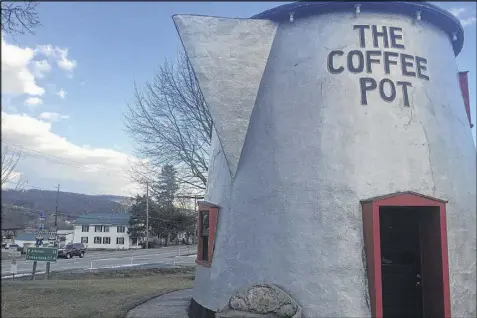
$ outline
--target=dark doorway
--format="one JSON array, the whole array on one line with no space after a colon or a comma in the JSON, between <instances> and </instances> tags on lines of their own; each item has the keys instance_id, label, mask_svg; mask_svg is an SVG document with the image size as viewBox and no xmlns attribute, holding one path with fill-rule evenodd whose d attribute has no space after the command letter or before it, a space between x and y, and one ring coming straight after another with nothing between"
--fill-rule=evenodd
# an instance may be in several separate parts
<instances>
[{"instance_id":1,"label":"dark doorway","mask_svg":"<svg viewBox=\"0 0 477 318\"><path fill-rule=\"evenodd\" d=\"M446 205L447 201L413 192L406 191L371 198L361 201L363 216L363 227L367 266L369 292L372 317L423 317L427 318L444 317L451 317L446 220Z\"/></svg>"},{"instance_id":2,"label":"dark doorway","mask_svg":"<svg viewBox=\"0 0 477 318\"><path fill-rule=\"evenodd\" d=\"M420 226L422 207L394 207L380 207L379 211L380 227L381 251L382 290L383 308L383 317L414 317L418 318L423 317L423 305L422 282L421 259Z\"/></svg>"}]
</instances>

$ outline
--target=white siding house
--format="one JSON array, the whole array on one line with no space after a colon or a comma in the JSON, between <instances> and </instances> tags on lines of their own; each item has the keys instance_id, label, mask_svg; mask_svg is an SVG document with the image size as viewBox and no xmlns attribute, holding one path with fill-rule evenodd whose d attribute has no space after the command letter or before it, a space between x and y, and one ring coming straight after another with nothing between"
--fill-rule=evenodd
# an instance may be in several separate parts
<instances>
[{"instance_id":1,"label":"white siding house","mask_svg":"<svg viewBox=\"0 0 477 318\"><path fill-rule=\"evenodd\" d=\"M60 247L70 243L73 243L74 234L74 230L59 230L57 231L58 239L58 243Z\"/></svg>"},{"instance_id":2,"label":"white siding house","mask_svg":"<svg viewBox=\"0 0 477 318\"><path fill-rule=\"evenodd\" d=\"M90 213L79 217L76 221L74 226L73 243L82 243L89 249L127 249L137 247L137 241L129 237L128 230L128 225L130 214L106 213Z\"/></svg>"}]
</instances>

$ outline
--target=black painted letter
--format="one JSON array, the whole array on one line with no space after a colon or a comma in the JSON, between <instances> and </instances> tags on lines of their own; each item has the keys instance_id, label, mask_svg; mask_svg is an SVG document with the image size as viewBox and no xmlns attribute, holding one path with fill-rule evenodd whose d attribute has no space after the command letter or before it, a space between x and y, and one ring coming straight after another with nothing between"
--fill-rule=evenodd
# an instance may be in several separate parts
<instances>
[{"instance_id":1,"label":"black painted letter","mask_svg":"<svg viewBox=\"0 0 477 318\"><path fill-rule=\"evenodd\" d=\"M386 74L390 74L390 65L397 65L397 60L391 60L390 57L392 56L397 58L399 55L398 53L394 52L385 51L384 54L384 64L385 72Z\"/></svg>"},{"instance_id":2,"label":"black painted letter","mask_svg":"<svg viewBox=\"0 0 477 318\"><path fill-rule=\"evenodd\" d=\"M373 40L373 44L375 48L379 48L378 39L378 37L382 37L383 38L384 48L389 48L389 41L388 37L387 28L386 26L382 26L382 30L380 33L377 29L377 25L372 25L372 32Z\"/></svg>"},{"instance_id":3,"label":"black painted letter","mask_svg":"<svg viewBox=\"0 0 477 318\"><path fill-rule=\"evenodd\" d=\"M401 53L401 60L402 74L406 76L411 76L415 77L416 75L417 74L413 71L410 71L406 68L408 67L412 67L415 65L411 62L405 60L408 59L412 59L413 61L413 56L406 54Z\"/></svg>"},{"instance_id":4,"label":"black painted letter","mask_svg":"<svg viewBox=\"0 0 477 318\"><path fill-rule=\"evenodd\" d=\"M347 58L348 70L353 73L358 73L363 72L364 68L364 57L362 52L358 50L353 50L349 52ZM358 58L358 65L359 66L355 67L353 61L353 57L355 54Z\"/></svg>"},{"instance_id":5,"label":"black painted letter","mask_svg":"<svg viewBox=\"0 0 477 318\"><path fill-rule=\"evenodd\" d=\"M362 105L367 105L367 91L371 91L376 89L377 88L377 84L375 80L373 78L367 77L362 77L364 78L360 78L361 102Z\"/></svg>"},{"instance_id":6,"label":"black painted letter","mask_svg":"<svg viewBox=\"0 0 477 318\"><path fill-rule=\"evenodd\" d=\"M418 78L429 80L429 76L426 75L421 72L427 70L426 63L427 65L427 59L417 56L416 57L416 62L417 74Z\"/></svg>"},{"instance_id":7,"label":"black painted letter","mask_svg":"<svg viewBox=\"0 0 477 318\"><path fill-rule=\"evenodd\" d=\"M402 86L403 98L404 106L410 106L409 100L408 89L406 88L411 87L412 87L412 84L410 82L398 81L397 82L397 86Z\"/></svg>"},{"instance_id":8,"label":"black painted letter","mask_svg":"<svg viewBox=\"0 0 477 318\"><path fill-rule=\"evenodd\" d=\"M396 89L394 83L389 79L385 78L381 80L379 84L379 89L380 95L382 99L388 102L391 102L395 100L396 96ZM388 83L390 87L390 96L387 96L384 91L384 84L387 83Z\"/></svg>"},{"instance_id":9,"label":"black painted letter","mask_svg":"<svg viewBox=\"0 0 477 318\"><path fill-rule=\"evenodd\" d=\"M373 59L372 55L373 56L381 56L382 54L383 53L379 50L368 50L370 51L366 51L366 57L367 73L372 73L372 63L379 64L381 60L379 59Z\"/></svg>"},{"instance_id":10,"label":"black painted letter","mask_svg":"<svg viewBox=\"0 0 477 318\"><path fill-rule=\"evenodd\" d=\"M399 43L397 43L397 40L402 40L402 28L396 27L389 27L389 31L391 43L391 47L394 48L401 49L405 49L405 47L403 44Z\"/></svg>"},{"instance_id":11,"label":"black painted letter","mask_svg":"<svg viewBox=\"0 0 477 318\"><path fill-rule=\"evenodd\" d=\"M365 34L365 29L369 29L371 27L368 25L354 25L353 28L353 30L359 30L359 36L360 44L361 48L365 48L366 47Z\"/></svg>"},{"instance_id":12,"label":"black painted letter","mask_svg":"<svg viewBox=\"0 0 477 318\"><path fill-rule=\"evenodd\" d=\"M334 67L333 62L333 57L336 55L341 56L344 54L343 51L339 50L334 50L336 51L331 51L328 56L328 62L327 60L328 65L328 69L331 74L338 74L343 72L344 68L345 67L341 66L337 68Z\"/></svg>"}]
</instances>

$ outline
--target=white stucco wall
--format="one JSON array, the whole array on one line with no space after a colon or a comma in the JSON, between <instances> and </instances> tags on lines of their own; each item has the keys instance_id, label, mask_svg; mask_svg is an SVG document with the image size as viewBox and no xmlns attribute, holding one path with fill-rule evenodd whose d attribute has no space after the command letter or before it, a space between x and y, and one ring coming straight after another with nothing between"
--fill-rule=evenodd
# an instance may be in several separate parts
<instances>
[{"instance_id":1,"label":"white stucco wall","mask_svg":"<svg viewBox=\"0 0 477 318\"><path fill-rule=\"evenodd\" d=\"M117 233L117 225L109 225L109 232L95 232L95 225L89 225L89 232L82 232L82 225L75 225L74 232L73 243L81 243L81 237L88 237L88 243L84 243L85 247L91 249L129 249L130 243L129 236L127 232L127 225L124 233ZM94 244L94 237L110 237L110 244ZM116 244L116 237L124 237L124 244Z\"/></svg>"},{"instance_id":2,"label":"white stucco wall","mask_svg":"<svg viewBox=\"0 0 477 318\"><path fill-rule=\"evenodd\" d=\"M452 313L454 317L475 316L476 298L476 154L457 79L457 68L449 36L439 29L421 20L418 24L409 17L363 12L357 17L351 12L312 16L281 24L277 31L250 120L246 137L233 182L218 137L214 134L206 200L220 206L214 256L211 268L198 267L193 297L198 303L215 311L240 289L259 282L278 284L300 304L306 317L370 317L366 281L360 200L401 191L411 191L447 200L447 223ZM372 74L330 74L327 68L327 56L331 50L340 49L344 51L373 49L371 38L366 41L367 49L360 49L357 33L353 28L357 23L403 27L405 50L385 49L426 58L429 81L402 76L397 66L387 75L379 63ZM387 77L394 81L411 81L410 107L404 107L402 97L387 103L379 97L377 91L369 93L366 107L360 103L359 77L370 76L378 80ZM216 42L209 47L181 34L182 40L209 53L191 60L194 67L205 59L224 59L228 56L213 57L214 45L241 48L241 43ZM223 96L228 94L227 90L214 91L213 83L205 82L198 76L201 89ZM208 79L225 70L209 69ZM214 125L228 125L215 120ZM235 105L231 99L227 105Z\"/></svg>"}]
</instances>

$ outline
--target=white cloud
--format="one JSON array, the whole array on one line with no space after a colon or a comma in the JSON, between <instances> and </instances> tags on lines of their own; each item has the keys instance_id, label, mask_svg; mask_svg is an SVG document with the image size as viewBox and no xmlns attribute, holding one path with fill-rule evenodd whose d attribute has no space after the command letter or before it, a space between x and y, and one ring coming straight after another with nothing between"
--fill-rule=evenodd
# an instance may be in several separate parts
<instances>
[{"instance_id":1,"label":"white cloud","mask_svg":"<svg viewBox=\"0 0 477 318\"><path fill-rule=\"evenodd\" d=\"M39 118L49 122L56 122L65 119L69 119L69 115L62 115L58 113L52 112L42 112L39 116Z\"/></svg>"},{"instance_id":2,"label":"white cloud","mask_svg":"<svg viewBox=\"0 0 477 318\"><path fill-rule=\"evenodd\" d=\"M2 94L26 94L36 96L41 96L45 92L44 88L37 85L35 77L29 69L28 66L30 64L35 53L32 49L27 47L23 48L7 43L2 36L1 41L1 64Z\"/></svg>"},{"instance_id":3,"label":"white cloud","mask_svg":"<svg viewBox=\"0 0 477 318\"><path fill-rule=\"evenodd\" d=\"M45 73L50 72L52 68L48 61L44 60L39 60L41 61L34 61L33 64L33 72L37 78L43 78Z\"/></svg>"},{"instance_id":4,"label":"white cloud","mask_svg":"<svg viewBox=\"0 0 477 318\"><path fill-rule=\"evenodd\" d=\"M42 104L43 102L41 98L35 97L32 97L28 98L25 102L25 104L32 106L36 106Z\"/></svg>"},{"instance_id":5,"label":"white cloud","mask_svg":"<svg viewBox=\"0 0 477 318\"><path fill-rule=\"evenodd\" d=\"M452 8L448 11L452 14L458 18L459 18L460 15L465 12L465 8L459 7L461 8Z\"/></svg>"},{"instance_id":6,"label":"white cloud","mask_svg":"<svg viewBox=\"0 0 477 318\"><path fill-rule=\"evenodd\" d=\"M63 70L68 72L72 72L77 66L77 62L68 58L68 48L62 48L48 44L49 45L38 45L36 50L37 52L55 60L58 67Z\"/></svg>"},{"instance_id":7,"label":"white cloud","mask_svg":"<svg viewBox=\"0 0 477 318\"><path fill-rule=\"evenodd\" d=\"M448 11L452 14L457 18L459 19L463 27L475 24L477 19L476 18L476 13L474 12L469 12L469 10L465 8L461 7L452 8Z\"/></svg>"},{"instance_id":8,"label":"white cloud","mask_svg":"<svg viewBox=\"0 0 477 318\"><path fill-rule=\"evenodd\" d=\"M73 185L78 183L87 184L88 191L82 191L93 194L115 194L132 196L142 189L138 184L129 181L126 172L129 168L129 164L138 162L137 158L112 149L98 148L86 148L72 143L65 138L52 132L52 123L30 117L26 115L10 114L2 112L2 142L13 145L21 145L27 154L18 167L19 172L27 176L32 185L38 184L38 180L51 180L55 183L61 183L65 190L76 191ZM38 156L49 158L48 160L38 158Z\"/></svg>"},{"instance_id":9,"label":"white cloud","mask_svg":"<svg viewBox=\"0 0 477 318\"><path fill-rule=\"evenodd\" d=\"M68 57L68 49L50 45L38 45L36 49L28 47L23 47L13 44L7 42L2 35L1 40L1 70L2 88L1 90L2 96L6 94L16 95L20 95L24 94L32 96L41 96L45 93L45 89L38 84L37 80L43 77L52 70L52 65L46 60L51 59L56 64L58 68L67 72L69 77L72 77L72 72L77 66L77 62ZM45 56L47 59L36 60L32 60L40 55ZM58 94L63 99L66 93L62 89Z\"/></svg>"},{"instance_id":10,"label":"white cloud","mask_svg":"<svg viewBox=\"0 0 477 318\"><path fill-rule=\"evenodd\" d=\"M67 92L62 89L60 91L55 94L58 95L60 98L65 99L65 97L67 93Z\"/></svg>"},{"instance_id":11,"label":"white cloud","mask_svg":"<svg viewBox=\"0 0 477 318\"><path fill-rule=\"evenodd\" d=\"M475 24L477 20L475 16L473 17L471 17L459 20L461 21L461 22L464 27L466 26Z\"/></svg>"}]
</instances>

